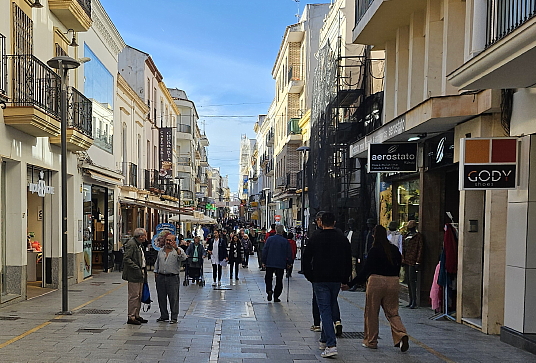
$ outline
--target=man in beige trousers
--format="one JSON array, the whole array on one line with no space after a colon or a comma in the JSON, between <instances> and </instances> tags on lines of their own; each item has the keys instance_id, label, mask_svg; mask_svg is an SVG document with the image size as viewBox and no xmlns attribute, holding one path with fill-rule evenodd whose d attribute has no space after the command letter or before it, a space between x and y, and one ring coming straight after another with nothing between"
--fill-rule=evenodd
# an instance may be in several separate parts
<instances>
[{"instance_id":1,"label":"man in beige trousers","mask_svg":"<svg viewBox=\"0 0 536 363\"><path fill-rule=\"evenodd\" d=\"M133 236L124 246L123 270L122 279L128 281L128 317L127 324L140 325L143 323L147 323L147 320L140 317L141 300L143 285L146 278L146 263L142 247L142 243L147 239L147 234L144 228L138 228L134 230Z\"/></svg>"}]
</instances>

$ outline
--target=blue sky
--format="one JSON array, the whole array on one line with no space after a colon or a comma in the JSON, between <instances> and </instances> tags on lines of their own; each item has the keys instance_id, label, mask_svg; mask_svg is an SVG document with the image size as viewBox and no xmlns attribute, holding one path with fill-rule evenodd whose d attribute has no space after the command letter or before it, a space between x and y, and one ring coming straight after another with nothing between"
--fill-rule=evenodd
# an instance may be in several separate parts
<instances>
[{"instance_id":1,"label":"blue sky","mask_svg":"<svg viewBox=\"0 0 536 363\"><path fill-rule=\"evenodd\" d=\"M252 138L256 137L253 128L257 117L233 117L219 118L202 116L225 115L234 116L243 115L254 116L266 113L274 94L274 83L271 72L286 26L297 22L298 4L302 13L305 4L318 2L286 0L232 0L226 1L206 0L100 0L116 27L127 44L150 54L163 76L167 87L183 89L194 102L200 115L200 128L204 128L210 143L208 151L210 165L220 168L222 175L228 175L231 191L238 191L238 161L241 134L245 134Z\"/></svg>"}]
</instances>

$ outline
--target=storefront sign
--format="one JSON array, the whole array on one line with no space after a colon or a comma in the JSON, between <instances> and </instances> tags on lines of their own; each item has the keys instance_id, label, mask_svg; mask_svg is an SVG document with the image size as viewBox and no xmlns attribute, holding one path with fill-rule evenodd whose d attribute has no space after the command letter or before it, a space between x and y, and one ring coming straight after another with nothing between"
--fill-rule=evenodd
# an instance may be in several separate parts
<instances>
[{"instance_id":1,"label":"storefront sign","mask_svg":"<svg viewBox=\"0 0 536 363\"><path fill-rule=\"evenodd\" d=\"M170 223L161 223L156 226L155 233L153 237L151 242L154 249L158 251L165 245L165 238L168 233L170 233L176 236L177 232L175 225Z\"/></svg>"},{"instance_id":2,"label":"storefront sign","mask_svg":"<svg viewBox=\"0 0 536 363\"><path fill-rule=\"evenodd\" d=\"M406 129L406 125L405 114L385 125L371 134L353 144L349 148L349 155L351 158L356 157L360 154L366 152L369 148L370 144L377 144L382 143L390 139L403 133Z\"/></svg>"},{"instance_id":3,"label":"storefront sign","mask_svg":"<svg viewBox=\"0 0 536 363\"><path fill-rule=\"evenodd\" d=\"M173 177L172 168L172 139L172 128L159 128L159 141L160 165L159 176L166 179L170 179Z\"/></svg>"},{"instance_id":4,"label":"storefront sign","mask_svg":"<svg viewBox=\"0 0 536 363\"><path fill-rule=\"evenodd\" d=\"M430 170L436 168L453 164L454 160L454 132L447 132L425 141L424 148L425 156L424 161L425 169Z\"/></svg>"},{"instance_id":5,"label":"storefront sign","mask_svg":"<svg viewBox=\"0 0 536 363\"><path fill-rule=\"evenodd\" d=\"M28 187L29 191L33 193L37 193L39 197L45 197L46 194L54 194L55 192L55 188L50 186L46 186L44 179L44 172L40 170L39 175L39 181L36 183L29 183Z\"/></svg>"},{"instance_id":6,"label":"storefront sign","mask_svg":"<svg viewBox=\"0 0 536 363\"><path fill-rule=\"evenodd\" d=\"M370 144L368 149L369 153L368 160L368 173L404 172L417 172L417 143L402 143L400 144Z\"/></svg>"},{"instance_id":7,"label":"storefront sign","mask_svg":"<svg viewBox=\"0 0 536 363\"><path fill-rule=\"evenodd\" d=\"M518 138L475 138L473 139L461 139L461 154L460 159L461 163L460 172L460 190L478 190L501 189L515 189L517 185Z\"/></svg>"}]
</instances>

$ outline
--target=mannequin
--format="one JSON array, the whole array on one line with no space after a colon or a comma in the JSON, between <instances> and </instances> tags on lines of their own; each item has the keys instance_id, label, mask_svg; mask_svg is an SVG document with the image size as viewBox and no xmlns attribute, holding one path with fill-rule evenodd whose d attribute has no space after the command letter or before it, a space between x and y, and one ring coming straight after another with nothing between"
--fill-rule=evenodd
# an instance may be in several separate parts
<instances>
[{"instance_id":1,"label":"mannequin","mask_svg":"<svg viewBox=\"0 0 536 363\"><path fill-rule=\"evenodd\" d=\"M402 264L407 265L408 287L410 300L407 307L414 309L418 307L417 294L417 277L422 259L423 241L422 234L416 231L417 224L415 220L410 220L407 225L407 234L404 236L402 250Z\"/></svg>"},{"instance_id":2,"label":"mannequin","mask_svg":"<svg viewBox=\"0 0 536 363\"><path fill-rule=\"evenodd\" d=\"M389 224L387 232L387 237L390 242L394 245L398 247L401 254L402 254L402 244L403 238L402 234L398 231L398 222L396 221L391 221Z\"/></svg>"}]
</instances>

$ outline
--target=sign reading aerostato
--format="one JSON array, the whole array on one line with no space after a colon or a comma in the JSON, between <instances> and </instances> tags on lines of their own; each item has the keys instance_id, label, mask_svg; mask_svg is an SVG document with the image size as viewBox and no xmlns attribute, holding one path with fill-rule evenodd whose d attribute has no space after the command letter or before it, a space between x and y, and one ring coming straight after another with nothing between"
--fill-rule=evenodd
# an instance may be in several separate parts
<instances>
[{"instance_id":1,"label":"sign reading aerostato","mask_svg":"<svg viewBox=\"0 0 536 363\"><path fill-rule=\"evenodd\" d=\"M383 144L370 144L368 151L368 173L374 173L408 172L417 172L417 143Z\"/></svg>"},{"instance_id":2,"label":"sign reading aerostato","mask_svg":"<svg viewBox=\"0 0 536 363\"><path fill-rule=\"evenodd\" d=\"M460 190L478 190L501 189L515 189L517 186L517 167L518 139L514 138L468 138L466 139L461 139L461 143Z\"/></svg>"}]
</instances>

